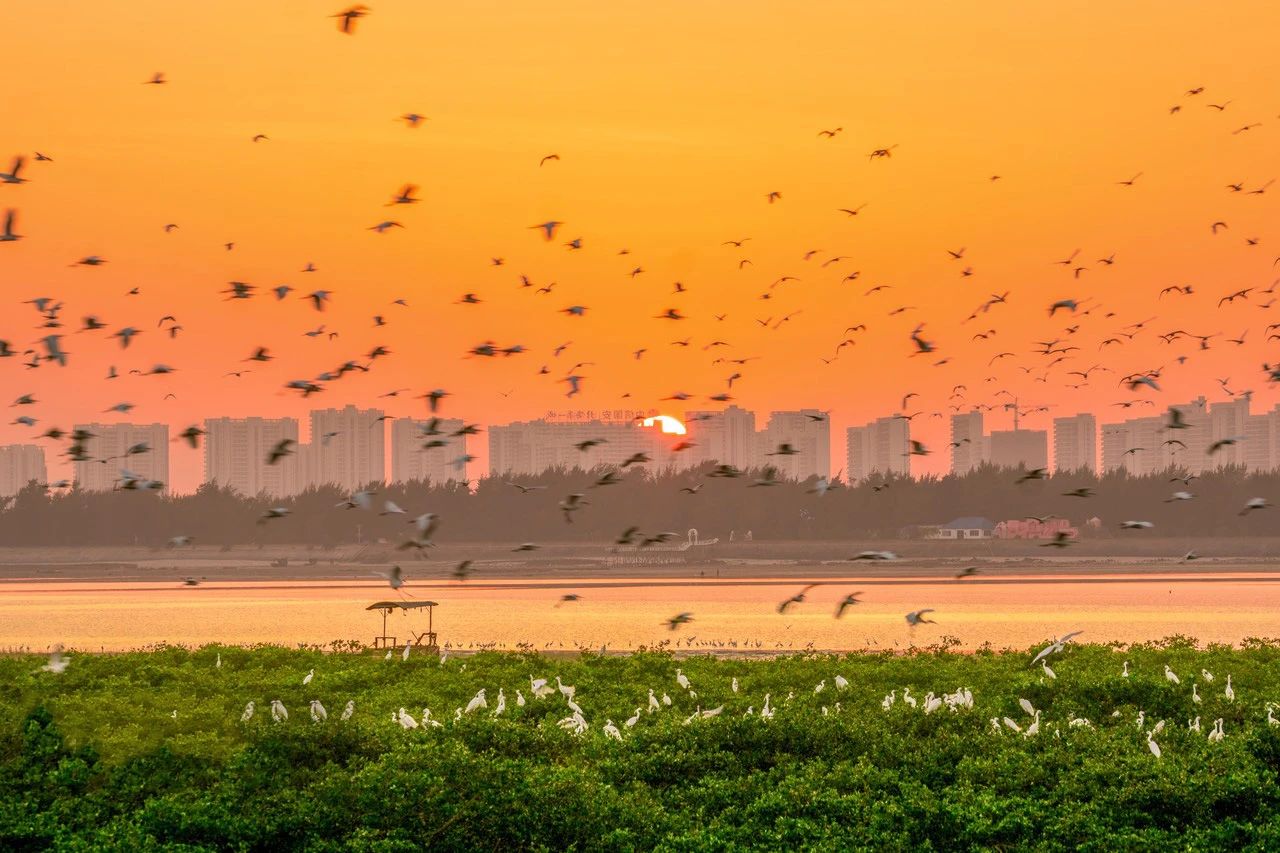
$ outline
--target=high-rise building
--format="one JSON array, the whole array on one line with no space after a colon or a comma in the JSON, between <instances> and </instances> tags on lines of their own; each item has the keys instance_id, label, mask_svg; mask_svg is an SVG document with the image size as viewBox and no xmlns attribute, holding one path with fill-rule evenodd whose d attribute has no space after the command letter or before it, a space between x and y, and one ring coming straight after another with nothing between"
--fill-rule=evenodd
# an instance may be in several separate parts
<instances>
[{"instance_id":1,"label":"high-rise building","mask_svg":"<svg viewBox=\"0 0 1280 853\"><path fill-rule=\"evenodd\" d=\"M390 482L399 483L414 481L437 483L466 479L465 464L456 461L467 454L467 436L450 436L464 426L463 420L439 419L420 420L412 418L397 418L391 422L391 465Z\"/></svg>"},{"instance_id":2,"label":"high-rise building","mask_svg":"<svg viewBox=\"0 0 1280 853\"><path fill-rule=\"evenodd\" d=\"M1126 423L1105 424L1101 425L1101 467L1104 472L1126 468L1126 453L1130 445L1130 428Z\"/></svg>"},{"instance_id":3,"label":"high-rise building","mask_svg":"<svg viewBox=\"0 0 1280 853\"><path fill-rule=\"evenodd\" d=\"M1279 405L1275 411L1249 416L1246 424L1244 448L1244 465L1251 471L1269 471L1276 467L1275 445L1276 447L1278 421L1277 414L1280 410Z\"/></svg>"},{"instance_id":4,"label":"high-rise building","mask_svg":"<svg viewBox=\"0 0 1280 853\"><path fill-rule=\"evenodd\" d=\"M1250 400L1247 396L1233 400L1214 403L1209 406L1208 416L1210 431L1209 442L1218 442L1226 440L1235 440L1234 444L1221 445L1205 462L1205 466L1211 468L1245 465L1248 449L1248 429Z\"/></svg>"},{"instance_id":5,"label":"high-rise building","mask_svg":"<svg viewBox=\"0 0 1280 853\"><path fill-rule=\"evenodd\" d=\"M883 417L860 427L847 428L846 480L851 484L876 474L883 475L891 474L910 476L910 422L907 418Z\"/></svg>"},{"instance_id":6,"label":"high-rise building","mask_svg":"<svg viewBox=\"0 0 1280 853\"><path fill-rule=\"evenodd\" d=\"M17 493L31 481L46 482L47 476L45 458L43 449L36 445L19 445L0 446L0 498L9 497Z\"/></svg>"},{"instance_id":7,"label":"high-rise building","mask_svg":"<svg viewBox=\"0 0 1280 853\"><path fill-rule=\"evenodd\" d=\"M267 464L270 454L280 441L287 439L298 442L299 422L292 418L270 419L255 417L236 419L223 417L205 420L204 455L204 481L231 488L243 495L281 497L296 494L303 486L296 452L284 457L273 464Z\"/></svg>"},{"instance_id":8,"label":"high-rise building","mask_svg":"<svg viewBox=\"0 0 1280 853\"><path fill-rule=\"evenodd\" d=\"M1048 468L1048 432L1040 430L1015 429L1004 431L993 430L989 437L989 460L994 466L1015 468L1022 467L1028 470Z\"/></svg>"},{"instance_id":9,"label":"high-rise building","mask_svg":"<svg viewBox=\"0 0 1280 853\"><path fill-rule=\"evenodd\" d=\"M986 442L984 432L983 414L976 410L967 413L951 415L951 474L964 474L980 466L986 459Z\"/></svg>"},{"instance_id":10,"label":"high-rise building","mask_svg":"<svg viewBox=\"0 0 1280 853\"><path fill-rule=\"evenodd\" d=\"M1134 476L1143 476L1174 468L1198 474L1211 462L1206 454L1210 432L1205 400L1201 397L1189 403L1168 407L1178 411L1180 428L1169 428L1172 418L1168 413L1130 419L1120 423L1102 424L1102 466L1104 471L1123 470Z\"/></svg>"},{"instance_id":11,"label":"high-rise building","mask_svg":"<svg viewBox=\"0 0 1280 853\"><path fill-rule=\"evenodd\" d=\"M168 426L164 424L92 424L76 424L74 430L87 432L90 436L85 442L85 451L90 459L74 463L75 479L80 489L88 491L108 491L114 489L121 480L121 473L125 471L144 479L158 481L167 485L169 481L169 467Z\"/></svg>"},{"instance_id":12,"label":"high-rise building","mask_svg":"<svg viewBox=\"0 0 1280 853\"><path fill-rule=\"evenodd\" d=\"M1054 470L1058 472L1072 472L1082 470L1093 472L1098 471L1097 440L1097 423L1095 417L1088 413L1081 413L1071 417L1055 418L1053 422L1054 462Z\"/></svg>"},{"instance_id":13,"label":"high-rise building","mask_svg":"<svg viewBox=\"0 0 1280 853\"><path fill-rule=\"evenodd\" d=\"M336 485L346 490L355 491L374 483L382 483L385 478L385 417L382 411L375 409L358 409L350 404L341 409L313 410L310 414L310 446L306 484L317 486Z\"/></svg>"},{"instance_id":14,"label":"high-rise building","mask_svg":"<svg viewBox=\"0 0 1280 853\"><path fill-rule=\"evenodd\" d=\"M688 439L695 443L695 447L687 451L687 464L694 465L712 461L733 466L743 470L758 467L761 463L756 435L756 420L753 412L742 409L734 404L721 411L689 411L685 413L685 424L688 430Z\"/></svg>"},{"instance_id":15,"label":"high-rise building","mask_svg":"<svg viewBox=\"0 0 1280 853\"><path fill-rule=\"evenodd\" d=\"M757 435L764 463L775 468L780 478L801 481L813 476L830 477L830 424L826 413L813 409L802 409L797 411L772 412L765 429ZM791 452L779 453L784 444L789 446Z\"/></svg>"},{"instance_id":16,"label":"high-rise building","mask_svg":"<svg viewBox=\"0 0 1280 853\"><path fill-rule=\"evenodd\" d=\"M595 467L617 465L636 453L643 453L651 460L650 467L661 468L682 462L672 448L686 437L662 432L659 425L644 426L638 420L592 420L584 421L564 421L536 420L489 427L489 475L505 477L537 474L552 468L591 470ZM597 442L583 450L577 446L585 442Z\"/></svg>"}]
</instances>

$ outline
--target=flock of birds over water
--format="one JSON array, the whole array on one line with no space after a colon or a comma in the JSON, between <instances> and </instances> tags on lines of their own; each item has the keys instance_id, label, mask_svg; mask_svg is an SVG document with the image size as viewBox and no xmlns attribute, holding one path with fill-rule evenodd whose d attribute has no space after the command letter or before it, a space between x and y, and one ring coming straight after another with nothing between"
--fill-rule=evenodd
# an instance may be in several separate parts
<instances>
[{"instance_id":1,"label":"flock of birds over water","mask_svg":"<svg viewBox=\"0 0 1280 853\"><path fill-rule=\"evenodd\" d=\"M1062 295L1042 305L1054 331L1029 345L1002 342L1020 331L1001 324L1002 309L1028 297L1010 290L982 292L961 324L966 348L988 348L987 371L1017 370L1052 390L1109 385L1124 397L1113 404L1123 410L1165 412L1165 445L1181 445L1187 423L1180 410L1157 403L1164 382L1190 360L1225 348L1234 362L1246 347L1280 341L1280 322L1269 322L1280 280L1209 291L1207 285L1177 282L1152 289L1150 309L1175 300L1196 302L1203 327L1162 327L1159 315L1129 318L1108 309L1103 297L1076 292L1095 282L1105 295L1105 276L1126 263L1122 254L1101 247L1088 252L1068 246L1058 257L1046 258L1044 273L1057 276ZM698 285L679 281L656 285L665 296L649 320L675 337L614 355L642 363L653 347L672 347L724 370L724 387L696 395L676 389L656 402L729 404L759 357L733 343L739 336L784 334L808 307L819 313L822 300L803 296L804 279L820 277L860 291L862 318L831 323L831 349L814 370L850 357L873 327L886 327L900 344L902 358L946 370L953 357L922 315L928 292L908 297L899 286L862 271L853 256L816 246L797 253L793 264L805 276L784 272L761 279L750 301L764 317L729 311L695 319L680 302ZM183 335L202 334L198 317L146 316L148 284L125 293L140 306L129 319L104 318L86 304L75 311L59 297L34 294L26 300L36 331L30 340L0 339L0 357L27 371L55 371L102 337L103 382L141 388L140 382L171 380L178 368L154 357L119 370L113 359L132 362L152 338L157 348ZM340 343L341 331L331 318L344 295L325 286L323 264L300 260L296 277L318 285L264 284L235 279L210 288L209 298L232 302L249 312L263 302L292 303L316 323L302 334L311 339ZM61 448L65 460L120 464L120 491L160 491L166 484L129 471L130 460L153 451L145 442L130 446L120 458L93 459L90 432L44 422L41 395L30 391L13 398L14 426ZM898 419L944 418L948 411L1014 411L1020 415L1044 414L1050 406L1021 404L1007 387L1008 373L994 372L954 385L933 411L915 410L923 395L903 392ZM14 155L0 177L1 244L41 238L22 219L23 193L39 193L42 178L75 152L36 151ZM587 299L560 298L564 287L512 270L508 294L463 291L454 299L457 323L492 300L526 299L530 316L558 314L584 324L593 316ZM1267 132L1260 117L1199 85L1171 94L1168 121L1215 121L1224 139ZM602 250L621 258L620 282L655 292L644 259L626 247L596 248L552 212L517 237L556 249L567 257ZM421 402L423 453L448 453L452 439L481 432L479 425L442 426L453 392L442 387L387 389L378 399ZM303 377L281 377L284 391L302 398L342 393L344 379L375 373L396 351L385 343ZM528 370L528 382L544 382L570 401L587 390L589 372L605 354L576 354L571 340L547 348L540 367ZM443 520L431 512L410 512L389 499L375 506L376 490L358 491L335 508L404 516L411 531L399 548L421 555L433 546ZM409 180L388 190L383 212L371 213L366 240L394 240L413 232L413 210L426 200ZM589 510L595 490L624 486L623 471L653 461L641 452L596 471L590 490L561 497L555 506L566 524ZM480 337L460 358L502 363L544 356L534 345ZM1280 383L1280 360L1266 359L1218 383L1230 397L1250 397L1250 382ZM356 5L334 12L335 38L357 38L368 26L396 26L366 5ZM1263 253L1261 237L1238 233L1229 215L1205 220L1202 229L1233 251ZM276 344L249 340L242 360L228 365L223 380L234 383L249 372L271 370ZM967 287L981 281L982 254L959 244L936 249ZM911 155L910 147L888 139L871 144L853 158L863 167L888 170ZM1264 203L1274 178L1224 180L1224 205ZM728 269L753 276L755 236L734 234L720 244ZM413 325L414 296L398 297L367 321L380 330ZM1163 364L1122 365L1128 343L1157 338L1170 355ZM766 489L783 482L774 467L751 473L720 463L707 476L748 480L746 487ZM631 526L617 536L615 547L641 549L664 544L676 534ZM398 134L432 133L430 117L410 108L396 118ZM831 217L862 223L875 215L874 198L831 210ZM120 83L162 91L183 86L160 70ZM786 187L763 186L754 201L784 214L789 200ZM806 130L818 146L842 145L847 137L842 126ZM90 274L113 261L108 254L89 254L66 261ZM1114 180L1116 193L1141 193L1145 172L1138 170ZM566 167L567 156L551 150L528 166L543 172ZM144 414L146 408L124 399L93 417ZM206 431L192 423L173 439L197 451ZM272 447L265 463L275 465L296 451L296 442L285 438ZM1186 474L1168 501L1193 501L1193 475ZM904 615L908 626L932 623L934 608L923 607ZM1272 505L1261 495L1230 511L1250 516ZM849 558L855 561L894 561L891 550L866 550ZM810 491L818 497L842 485L840 475L820 478ZM249 147L285 144L275 134L257 133L243 141ZM840 598L833 616L840 618L861 601L861 591ZM779 614L804 603L811 584L777 605ZM267 509L257 523L274 524L291 513L283 506ZM665 623L672 632L692 622L695 614L681 610ZM384 576L395 591L406 585L404 569L396 565ZM463 583L478 566L464 559L452 572ZM509 269L505 256L476 259L480 267ZM682 486L680 500L697 500L703 482ZM1153 526L1136 516L1119 525L1136 532ZM1220 439L1204 450L1211 456L1243 436ZM181 222L155 222L156 230L172 235L183 227ZM914 439L908 455L927 456L936 451ZM1074 541L1064 532L1044 546L1065 549ZM462 473L475 458L464 453L451 460ZM510 482L520 493L533 496L542 486ZM780 458L799 452L786 441L772 452ZM1046 469L1021 473L1019 481L1045 479ZM47 483L49 490L67 490L75 484L66 479ZM191 546L191 537L178 532L169 545ZM511 549L518 553L536 551L540 545L527 541ZM1065 493L1086 501L1094 493L1087 487ZM584 453L604 440L586 440L576 446ZM234 254L237 241L226 238L220 249ZM1259 279L1270 278L1266 261L1259 261ZM980 180L995 185L1006 179L991 173ZM688 325L713 332L686 335ZM556 606L580 600L570 592ZM957 575L957 581L977 571L973 566Z\"/></svg>"}]
</instances>

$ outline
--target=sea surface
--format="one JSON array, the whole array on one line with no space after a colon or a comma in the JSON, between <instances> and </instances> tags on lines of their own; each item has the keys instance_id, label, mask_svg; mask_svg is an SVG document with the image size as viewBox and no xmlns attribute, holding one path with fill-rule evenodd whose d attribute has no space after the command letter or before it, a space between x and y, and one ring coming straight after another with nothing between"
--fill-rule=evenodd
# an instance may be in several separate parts
<instances>
[{"instance_id":1,"label":"sea surface","mask_svg":"<svg viewBox=\"0 0 1280 853\"><path fill-rule=\"evenodd\" d=\"M805 579L527 579L414 583L397 592L382 581L205 582L197 586L141 582L0 582L0 649L23 648L41 652L56 643L83 651L138 649L153 644L326 644L337 639L370 643L382 633L382 615L366 608L377 601L434 601L433 624L441 645L448 648L513 647L523 643L539 649L607 648L619 651L666 642L682 649L740 651L901 649L928 646L953 637L961 649L1027 647L1070 631L1083 630L1081 641L1130 643L1186 634L1203 642L1239 643L1249 637L1280 637L1280 574L1242 572L1227 574L1120 574L1087 576L1043 575L949 580L891 577L825 578L782 614L777 605L806 587ZM429 628L426 610L395 611L387 618L387 633L398 646ZM924 608L935 623L909 627L904 614ZM862 601L834 619L837 602L855 591ZM664 622L679 612L692 613L693 622L670 631ZM566 593L580 596L578 601L561 602Z\"/></svg>"}]
</instances>

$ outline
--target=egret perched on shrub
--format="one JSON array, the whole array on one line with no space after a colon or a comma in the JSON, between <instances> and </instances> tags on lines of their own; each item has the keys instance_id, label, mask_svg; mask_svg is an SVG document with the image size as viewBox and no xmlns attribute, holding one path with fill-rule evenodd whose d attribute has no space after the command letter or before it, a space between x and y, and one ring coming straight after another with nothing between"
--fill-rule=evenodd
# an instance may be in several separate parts
<instances>
[{"instance_id":1,"label":"egret perched on shrub","mask_svg":"<svg viewBox=\"0 0 1280 853\"><path fill-rule=\"evenodd\" d=\"M465 708L465 713L469 714L478 709L488 707L485 688L481 688L473 698L468 703Z\"/></svg>"}]
</instances>

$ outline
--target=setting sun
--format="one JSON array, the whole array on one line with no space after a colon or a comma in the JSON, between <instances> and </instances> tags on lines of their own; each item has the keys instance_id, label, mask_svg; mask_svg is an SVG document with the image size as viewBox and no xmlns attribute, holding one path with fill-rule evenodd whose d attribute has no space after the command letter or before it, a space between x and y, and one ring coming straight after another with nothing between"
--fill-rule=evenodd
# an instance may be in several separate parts
<instances>
[{"instance_id":1,"label":"setting sun","mask_svg":"<svg viewBox=\"0 0 1280 853\"><path fill-rule=\"evenodd\" d=\"M674 417L666 415L660 415L645 419L643 423L644 427L652 426L657 422L661 427L662 433L682 435L686 434L687 430L685 426L681 421Z\"/></svg>"}]
</instances>

